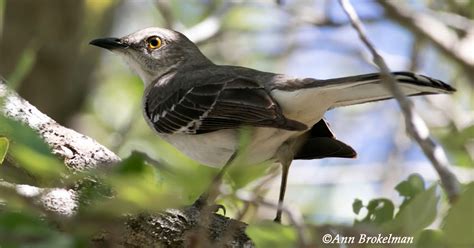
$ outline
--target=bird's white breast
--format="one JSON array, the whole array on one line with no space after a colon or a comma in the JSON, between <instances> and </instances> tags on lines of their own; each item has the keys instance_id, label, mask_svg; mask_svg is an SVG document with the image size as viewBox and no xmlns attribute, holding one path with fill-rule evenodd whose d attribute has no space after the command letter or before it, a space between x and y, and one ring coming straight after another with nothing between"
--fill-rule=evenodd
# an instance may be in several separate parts
<instances>
[{"instance_id":1,"label":"bird's white breast","mask_svg":"<svg viewBox=\"0 0 474 248\"><path fill-rule=\"evenodd\" d=\"M198 135L180 134L158 134L165 140L189 157L205 165L216 167L223 167L229 159L237 151L239 144L239 131L234 129L227 129ZM292 136L294 136L297 132L288 131L274 128L254 128L251 135L252 137L248 148L248 152L245 158L247 163L252 164L256 164L274 159L274 156L279 146Z\"/></svg>"}]
</instances>

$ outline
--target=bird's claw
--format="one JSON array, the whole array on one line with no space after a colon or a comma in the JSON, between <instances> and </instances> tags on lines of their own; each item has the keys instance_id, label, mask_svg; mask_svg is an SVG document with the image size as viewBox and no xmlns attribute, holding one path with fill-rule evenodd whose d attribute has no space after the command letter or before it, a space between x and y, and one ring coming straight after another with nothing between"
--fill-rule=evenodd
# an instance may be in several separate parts
<instances>
[{"instance_id":1,"label":"bird's claw","mask_svg":"<svg viewBox=\"0 0 474 248\"><path fill-rule=\"evenodd\" d=\"M200 211L205 211L211 213L216 213L220 210L222 209L224 217L226 214L226 209L223 205L219 204L213 204L211 205L207 203L207 197L203 196L200 196L192 205L192 207L194 207Z\"/></svg>"},{"instance_id":2,"label":"bird's claw","mask_svg":"<svg viewBox=\"0 0 474 248\"><path fill-rule=\"evenodd\" d=\"M225 217L226 213L226 209L224 205L220 204L216 204L209 206L209 207L213 213L217 213L218 211L222 209L223 214Z\"/></svg>"}]
</instances>

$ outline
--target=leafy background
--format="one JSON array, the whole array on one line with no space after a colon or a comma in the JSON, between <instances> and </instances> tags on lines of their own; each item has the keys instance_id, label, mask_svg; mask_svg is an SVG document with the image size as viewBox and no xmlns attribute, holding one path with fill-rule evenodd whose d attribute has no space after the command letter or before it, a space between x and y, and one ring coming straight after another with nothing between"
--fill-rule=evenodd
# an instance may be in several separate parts
<instances>
[{"instance_id":1,"label":"leafy background","mask_svg":"<svg viewBox=\"0 0 474 248\"><path fill-rule=\"evenodd\" d=\"M145 123L140 110L143 87L141 82L118 57L88 45L90 39L106 36L122 36L148 26L172 27L182 32L204 21L217 21L220 29L213 37L199 43L199 48L216 63L238 65L303 77L327 78L374 72L376 68L367 60L368 54L347 21L337 1L285 1L281 6L272 1L221 1L199 0L188 1L102 0L66 1L0 0L0 74L5 77L9 85L42 111L61 123L94 138L126 159L113 172L95 171L60 179L65 172L61 162L49 154L49 150L36 136L34 132L12 121L2 118L0 123L0 146L0 180L46 187L68 185L81 179L84 183L83 197L85 204L71 229L59 231L50 225L29 202L6 189L0 190L2 202L0 206L0 246L11 247L28 245L50 247L87 246L87 240L100 228L111 224L116 216L124 213L159 210L191 203L205 190L216 170L198 164L155 136ZM434 136L446 150L455 173L463 184L463 193L455 205L450 206L438 184L436 174L418 147L406 136L403 120L396 103L392 101L336 109L328 112L326 116L338 138L352 145L358 151L359 157L353 160L333 159L294 162L291 168L286 203L290 210L305 222L305 234L315 244L320 244L321 226L327 224L378 232L403 233L414 236L418 247L471 247L474 243L474 184L474 121L472 85L460 67L444 56L428 42L390 20L376 1L352 1L360 16L365 20L368 34L393 70L412 70L448 82L459 90L453 95L414 98L416 109L428 124ZM250 192L276 203L279 183L279 167L270 165L248 166L233 166L226 179L226 192L218 201L226 206L228 216L241 219L250 224L247 232L259 247L289 247L297 245L297 231L292 227L273 224L274 209L240 201L237 193ZM450 13L473 20L474 12L473 1L406 1L414 10L431 13ZM142 152L160 162L156 164L146 163ZM245 147L246 135L243 131L241 145ZM102 186L97 189L95 181L100 181Z\"/></svg>"}]
</instances>

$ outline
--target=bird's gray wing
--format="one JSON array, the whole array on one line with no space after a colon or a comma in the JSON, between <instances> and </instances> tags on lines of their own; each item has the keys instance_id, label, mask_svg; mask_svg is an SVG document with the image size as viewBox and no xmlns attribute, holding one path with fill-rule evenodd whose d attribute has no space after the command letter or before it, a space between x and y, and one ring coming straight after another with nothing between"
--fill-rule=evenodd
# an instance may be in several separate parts
<instances>
[{"instance_id":1,"label":"bird's gray wing","mask_svg":"<svg viewBox=\"0 0 474 248\"><path fill-rule=\"evenodd\" d=\"M279 106L261 85L248 79L237 77L193 86L187 87L180 87L176 90L167 92L165 97L161 87L155 87L149 90L145 98L145 110L146 114L156 130L162 133L176 133L199 134L225 129L231 129L243 126L274 127L289 130L306 130L306 125L296 121L285 118Z\"/></svg>"}]
</instances>

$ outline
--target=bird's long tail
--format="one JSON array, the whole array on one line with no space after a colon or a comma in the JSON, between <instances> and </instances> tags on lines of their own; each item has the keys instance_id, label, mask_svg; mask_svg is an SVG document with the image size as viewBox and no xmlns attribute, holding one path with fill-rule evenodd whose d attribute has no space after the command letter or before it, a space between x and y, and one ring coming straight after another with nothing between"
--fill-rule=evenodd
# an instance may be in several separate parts
<instances>
[{"instance_id":1,"label":"bird's long tail","mask_svg":"<svg viewBox=\"0 0 474 248\"><path fill-rule=\"evenodd\" d=\"M325 80L321 80L312 87L322 87L326 90L332 91L334 89L337 97L331 107L336 107L352 105L389 99L394 97L381 82L381 75L377 73L369 74L347 77ZM408 96L438 94L446 94L454 92L456 90L449 85L441 81L425 76L409 72L394 72L393 75L397 81L403 93Z\"/></svg>"}]
</instances>

